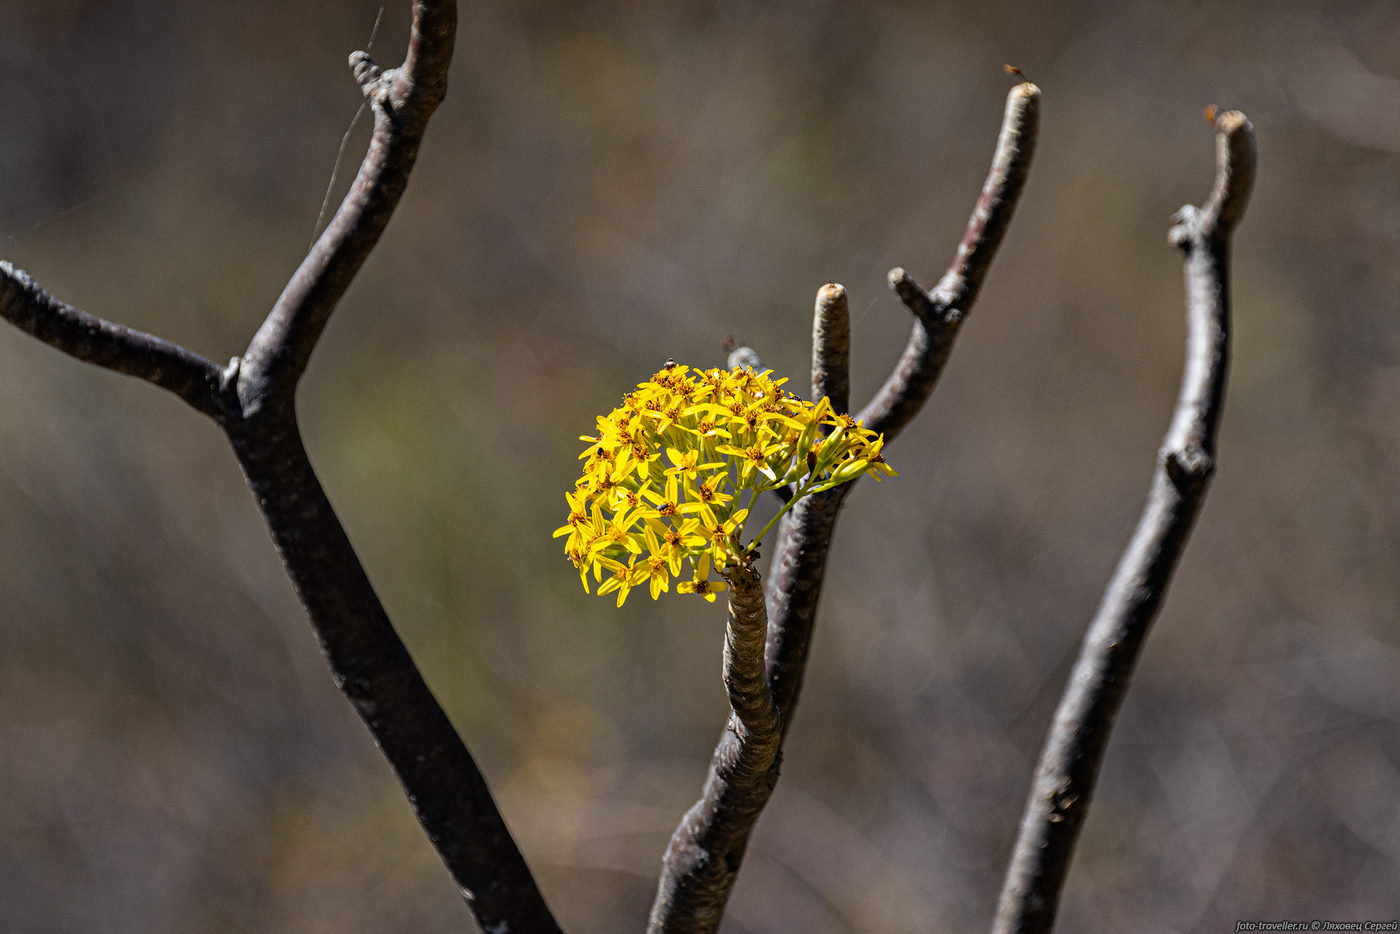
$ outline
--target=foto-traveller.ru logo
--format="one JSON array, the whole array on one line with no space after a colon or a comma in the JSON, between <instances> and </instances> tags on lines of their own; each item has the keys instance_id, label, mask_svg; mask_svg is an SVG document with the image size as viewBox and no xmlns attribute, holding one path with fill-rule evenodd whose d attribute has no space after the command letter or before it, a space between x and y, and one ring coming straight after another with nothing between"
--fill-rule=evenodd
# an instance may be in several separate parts
<instances>
[{"instance_id":1,"label":"foto-traveller.ru logo","mask_svg":"<svg viewBox=\"0 0 1400 934\"><path fill-rule=\"evenodd\" d=\"M1338 922L1334 921L1314 920L1307 922L1283 921L1241 921L1236 924L1235 932L1276 931L1360 931L1369 932L1400 931L1400 920Z\"/></svg>"}]
</instances>

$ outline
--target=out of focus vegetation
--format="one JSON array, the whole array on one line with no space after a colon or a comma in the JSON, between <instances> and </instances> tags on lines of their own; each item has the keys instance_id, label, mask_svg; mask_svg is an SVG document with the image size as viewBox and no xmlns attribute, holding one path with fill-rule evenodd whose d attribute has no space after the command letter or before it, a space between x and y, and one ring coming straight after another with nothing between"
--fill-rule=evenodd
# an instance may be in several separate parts
<instances>
[{"instance_id":1,"label":"out of focus vegetation","mask_svg":"<svg viewBox=\"0 0 1400 934\"><path fill-rule=\"evenodd\" d=\"M1119 724L1062 912L1063 930L1231 930L1239 917L1391 918L1400 892L1400 574L1400 5L1390 2L762 3L534 3L464 2L451 94L433 123L406 199L315 356L302 409L313 457L397 623L480 760L561 921L574 932L639 929L667 835L697 790L726 705L718 680L722 611L702 601L593 601L551 541L591 418L668 357L715 364L733 333L784 375L804 372L814 291L831 279L852 290L855 404L863 403L898 354L910 322L883 277L897 263L931 283L949 259L989 159L1012 61L1045 89L1040 155L1003 251L930 410L894 446L902 478L853 493L837 539L808 686L773 804L759 825L725 928L737 932L973 930L988 920L1036 753L1079 637L1138 510L1178 381L1183 322L1179 256L1164 242L1171 212L1204 197L1213 171L1206 103L1243 108L1259 130L1260 182L1236 243L1237 353L1217 481ZM7 329L0 353L0 930L29 932L460 931L468 916L366 733L335 689L234 462L214 429L152 387L83 367ZM240 350L309 242L339 142L360 101L344 58L368 39L378 3L8 0L0 14L0 251L69 302L223 358ZM408 15L390 2L374 45L382 62L399 61ZM363 152L365 120L349 140L339 190Z\"/></svg>"}]
</instances>

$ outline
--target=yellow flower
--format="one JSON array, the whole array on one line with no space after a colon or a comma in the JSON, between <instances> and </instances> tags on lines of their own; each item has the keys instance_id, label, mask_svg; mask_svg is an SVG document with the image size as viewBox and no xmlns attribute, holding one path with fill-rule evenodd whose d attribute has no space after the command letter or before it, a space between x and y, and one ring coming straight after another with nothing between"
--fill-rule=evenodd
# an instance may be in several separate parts
<instances>
[{"instance_id":1,"label":"yellow flower","mask_svg":"<svg viewBox=\"0 0 1400 934\"><path fill-rule=\"evenodd\" d=\"M722 444L717 446L717 452L730 455L741 460L743 476L747 479L756 471L760 473L771 483L778 484L778 478L769 464L769 459L791 446L781 440L766 445L755 443L743 448Z\"/></svg>"},{"instance_id":2,"label":"yellow flower","mask_svg":"<svg viewBox=\"0 0 1400 934\"><path fill-rule=\"evenodd\" d=\"M709 557L706 555L701 557L697 564L695 577L691 580L680 582L677 586L677 593L692 593L703 597L709 602L715 602L717 593L728 589L728 583L722 580L714 581L709 579Z\"/></svg>"},{"instance_id":3,"label":"yellow flower","mask_svg":"<svg viewBox=\"0 0 1400 934\"><path fill-rule=\"evenodd\" d=\"M589 555L599 555L611 548L620 547L634 554L639 553L641 548L630 530L637 518L625 513L619 513L610 519L604 521L600 511L594 511L592 528L594 539L589 549Z\"/></svg>"},{"instance_id":4,"label":"yellow flower","mask_svg":"<svg viewBox=\"0 0 1400 934\"><path fill-rule=\"evenodd\" d=\"M698 548L703 546L706 540L702 535L698 534L699 520L694 518L681 521L679 525L672 525L653 520L648 522L644 533L650 553L665 558L673 576L679 576L682 560Z\"/></svg>"},{"instance_id":5,"label":"yellow flower","mask_svg":"<svg viewBox=\"0 0 1400 934\"><path fill-rule=\"evenodd\" d=\"M600 557L597 563L611 573L598 587L597 593L601 596L616 590L618 594L616 604L619 608L623 605L632 587L639 582L640 576L645 576L646 567L634 565L624 565L619 562L606 557Z\"/></svg>"},{"instance_id":6,"label":"yellow flower","mask_svg":"<svg viewBox=\"0 0 1400 934\"><path fill-rule=\"evenodd\" d=\"M723 564L732 552L737 554L739 547L737 536L742 527L749 510L742 509L726 519L721 519L707 506L701 506L699 528L710 544L710 553L717 565Z\"/></svg>"},{"instance_id":7,"label":"yellow flower","mask_svg":"<svg viewBox=\"0 0 1400 934\"><path fill-rule=\"evenodd\" d=\"M665 473L669 476L678 476L688 480L695 480L700 471L725 466L721 462L699 463L702 451L698 450L678 450L674 448L667 448L667 457L674 466L666 469Z\"/></svg>"},{"instance_id":8,"label":"yellow flower","mask_svg":"<svg viewBox=\"0 0 1400 934\"><path fill-rule=\"evenodd\" d=\"M660 593L669 591L670 571L667 560L661 556L652 555L644 560L640 567L644 567L649 584L650 594L653 600L658 599Z\"/></svg>"},{"instance_id":9,"label":"yellow flower","mask_svg":"<svg viewBox=\"0 0 1400 934\"><path fill-rule=\"evenodd\" d=\"M553 535L566 538L563 552L578 570L586 592L590 573L598 583L598 594L616 593L620 606L631 588L646 580L653 599L669 591L670 579L678 578L676 592L697 594L711 600L727 586L723 580L710 580L710 568L755 547L796 501L868 473L878 478L897 475L882 456L883 438L861 427L852 416L834 412L827 398L809 404L781 388L785 381L747 368L698 370L670 362L626 396L608 415L597 417L595 435L583 435L582 474L566 497L569 518ZM758 493L786 486L791 494L782 509L758 534L746 539L744 527ZM750 499L741 509L736 497L747 490ZM690 580L680 579L687 564L696 572Z\"/></svg>"},{"instance_id":10,"label":"yellow flower","mask_svg":"<svg viewBox=\"0 0 1400 934\"><path fill-rule=\"evenodd\" d=\"M577 548L588 534L591 524L588 508L589 498L584 490L576 490L572 493L565 493L566 500L570 508L570 512L567 524L555 530L552 537L570 536L565 545L566 553Z\"/></svg>"}]
</instances>

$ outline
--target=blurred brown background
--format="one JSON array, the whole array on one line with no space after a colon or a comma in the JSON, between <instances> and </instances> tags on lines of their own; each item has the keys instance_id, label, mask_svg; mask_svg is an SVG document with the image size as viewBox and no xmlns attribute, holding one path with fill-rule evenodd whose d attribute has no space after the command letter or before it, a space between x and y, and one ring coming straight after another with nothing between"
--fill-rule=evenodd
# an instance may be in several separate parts
<instances>
[{"instance_id":1,"label":"blurred brown background","mask_svg":"<svg viewBox=\"0 0 1400 934\"><path fill-rule=\"evenodd\" d=\"M1165 242L1172 211L1205 198L1213 168L1204 104L1241 107L1258 128L1261 176L1236 244L1237 348L1217 481L1118 725L1062 910L1062 931L1233 931L1237 918L1392 919L1400 909L1400 315L1400 4L1375 2L732 2L551 4L464 2L453 81L400 211L333 322L306 381L302 410L314 460L397 624L476 754L563 924L576 933L640 930L665 839L696 792L723 716L720 610L699 601L589 598L551 540L590 420L668 357L711 366L731 333L802 385L815 289L833 279L852 291L856 402L866 400L901 350L910 322L883 279L897 263L931 285L950 257L987 166L1013 62L1044 88L1043 135L1025 199L944 381L926 412L889 452L901 478L855 491L839 532L807 689L775 800L759 826L724 929L730 933L976 930L988 923L1032 765L1079 637L1138 512L1178 383L1183 327L1179 256ZM471 921L364 730L335 690L233 459L214 428L153 387L76 364L6 328L0 343L0 930L18 932L456 932ZM7 0L0 17L0 251L69 302L224 359L240 351L309 242L339 143L359 103L344 57L367 42L379 3ZM389 2L374 47L381 63L401 60L408 4ZM349 140L336 197L364 152L364 119Z\"/></svg>"}]
</instances>

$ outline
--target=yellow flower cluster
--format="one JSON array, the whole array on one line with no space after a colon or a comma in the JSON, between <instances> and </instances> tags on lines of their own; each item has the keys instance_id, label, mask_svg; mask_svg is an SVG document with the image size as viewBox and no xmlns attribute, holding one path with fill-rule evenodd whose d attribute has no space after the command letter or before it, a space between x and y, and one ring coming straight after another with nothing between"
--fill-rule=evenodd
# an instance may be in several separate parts
<instances>
[{"instance_id":1,"label":"yellow flower cluster","mask_svg":"<svg viewBox=\"0 0 1400 934\"><path fill-rule=\"evenodd\" d=\"M580 457L584 473L566 497L570 516L553 537L566 537L564 552L577 569L586 592L592 573L599 596L615 592L620 607L632 588L647 583L653 600L668 590L672 576L679 579L676 592L697 594L710 601L728 585L710 574L750 551L797 500L869 473L875 479L897 475L881 455L883 437L861 427L851 415L835 413L826 397L813 404L780 389L785 380L747 368L697 370L669 362L606 416L597 418L597 431ZM743 543L743 527L760 492L789 486L793 496L749 543Z\"/></svg>"}]
</instances>

